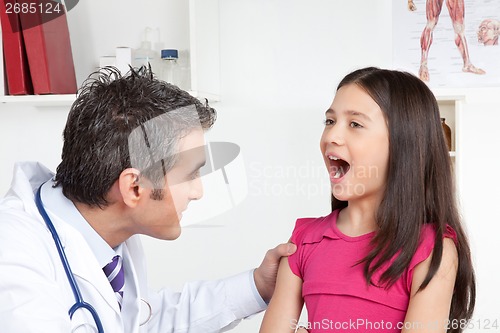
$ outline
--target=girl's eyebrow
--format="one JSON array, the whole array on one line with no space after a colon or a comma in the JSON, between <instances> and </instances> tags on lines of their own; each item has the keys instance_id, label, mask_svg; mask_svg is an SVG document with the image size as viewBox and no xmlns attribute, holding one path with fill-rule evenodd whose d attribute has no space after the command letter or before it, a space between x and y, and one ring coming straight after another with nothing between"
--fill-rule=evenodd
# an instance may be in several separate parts
<instances>
[{"instance_id":1,"label":"girl's eyebrow","mask_svg":"<svg viewBox=\"0 0 500 333\"><path fill-rule=\"evenodd\" d=\"M347 110L343 112L352 116L358 116L368 121L372 121L372 120L369 116L364 113L357 111L351 110ZM334 110L330 108L325 112L325 116L326 115L336 114L335 110Z\"/></svg>"}]
</instances>

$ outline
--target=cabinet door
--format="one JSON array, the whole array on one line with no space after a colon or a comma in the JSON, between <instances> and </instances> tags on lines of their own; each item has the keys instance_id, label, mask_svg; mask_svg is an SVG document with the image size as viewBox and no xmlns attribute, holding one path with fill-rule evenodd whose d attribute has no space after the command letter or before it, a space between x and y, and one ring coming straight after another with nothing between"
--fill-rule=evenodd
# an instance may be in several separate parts
<instances>
[{"instance_id":1,"label":"cabinet door","mask_svg":"<svg viewBox=\"0 0 500 333\"><path fill-rule=\"evenodd\" d=\"M4 67L3 60L4 62L3 51L2 31L2 26L0 23L0 55L3 55L1 56L0 57L0 98L5 95L6 91L5 92L6 86L5 88L4 71Z\"/></svg>"},{"instance_id":2,"label":"cabinet door","mask_svg":"<svg viewBox=\"0 0 500 333\"><path fill-rule=\"evenodd\" d=\"M190 37L191 59L191 89L195 95L201 98L207 98L210 100L219 100L220 92L220 61L219 38L219 0L190 0Z\"/></svg>"}]
</instances>

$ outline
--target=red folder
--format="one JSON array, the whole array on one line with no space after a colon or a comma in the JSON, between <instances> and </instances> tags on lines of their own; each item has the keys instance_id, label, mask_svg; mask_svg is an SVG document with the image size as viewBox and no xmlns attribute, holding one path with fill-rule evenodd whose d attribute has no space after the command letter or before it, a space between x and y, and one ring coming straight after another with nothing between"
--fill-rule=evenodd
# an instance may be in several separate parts
<instances>
[{"instance_id":1,"label":"red folder","mask_svg":"<svg viewBox=\"0 0 500 333\"><path fill-rule=\"evenodd\" d=\"M22 4L26 3L36 9L34 12L20 13L21 25L29 64L30 72L35 94L75 94L77 90L75 73L71 48L70 38L66 16L66 10L62 4L49 0L17 0L18 3Z\"/></svg>"},{"instance_id":2,"label":"red folder","mask_svg":"<svg viewBox=\"0 0 500 333\"><path fill-rule=\"evenodd\" d=\"M33 89L28 64L27 57L22 34L20 30L20 22L19 15L15 13L14 6L16 0L0 0L0 19L2 27L3 53L5 70L4 72L6 79L6 93L12 95L18 95L33 94Z\"/></svg>"}]
</instances>

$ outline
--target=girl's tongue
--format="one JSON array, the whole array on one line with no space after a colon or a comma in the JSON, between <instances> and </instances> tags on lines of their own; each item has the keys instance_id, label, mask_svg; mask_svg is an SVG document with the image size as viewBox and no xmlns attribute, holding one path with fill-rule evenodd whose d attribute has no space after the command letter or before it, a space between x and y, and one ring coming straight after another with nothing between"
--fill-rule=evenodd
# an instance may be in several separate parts
<instances>
[{"instance_id":1,"label":"girl's tongue","mask_svg":"<svg viewBox=\"0 0 500 333\"><path fill-rule=\"evenodd\" d=\"M341 159L330 159L330 175L335 179L339 179L343 177L348 171L350 168L350 164L345 161Z\"/></svg>"}]
</instances>

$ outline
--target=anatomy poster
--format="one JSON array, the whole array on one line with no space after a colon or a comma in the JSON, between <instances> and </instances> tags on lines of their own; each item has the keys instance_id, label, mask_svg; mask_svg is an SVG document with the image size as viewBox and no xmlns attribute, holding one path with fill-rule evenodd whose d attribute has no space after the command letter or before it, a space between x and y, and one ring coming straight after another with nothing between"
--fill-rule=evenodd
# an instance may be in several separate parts
<instances>
[{"instance_id":1,"label":"anatomy poster","mask_svg":"<svg viewBox=\"0 0 500 333\"><path fill-rule=\"evenodd\" d=\"M412 72L428 83L430 87L439 88L477 87L500 86L500 46L498 42L500 30L500 1L496 0L393 0L393 63L395 68Z\"/></svg>"}]
</instances>

